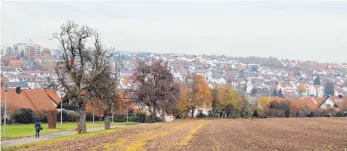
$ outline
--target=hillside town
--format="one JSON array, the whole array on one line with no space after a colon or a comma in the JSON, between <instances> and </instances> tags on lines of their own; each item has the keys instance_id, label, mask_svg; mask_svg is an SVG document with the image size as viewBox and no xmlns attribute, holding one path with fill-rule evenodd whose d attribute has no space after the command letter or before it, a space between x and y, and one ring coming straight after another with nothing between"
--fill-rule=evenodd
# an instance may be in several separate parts
<instances>
[{"instance_id":1,"label":"hillside town","mask_svg":"<svg viewBox=\"0 0 347 151\"><path fill-rule=\"evenodd\" d=\"M216 56L217 55L197 55L158 53L130 52L124 51L115 51L115 54L111 60L111 70L115 73L119 75L118 89L125 90L131 89L134 78L134 71L138 60L160 60L167 61L175 82L179 83L183 83L187 80L187 76L192 74L202 76L211 90L221 85L230 85L238 92L247 97L249 103L256 105L267 97L276 98L284 98L299 106L308 106L313 110L320 108L330 99L330 106L341 104L339 108L343 109L344 105L347 101L343 101L347 93L347 64L339 63L321 63L310 61L301 61L284 59L280 60L276 58ZM61 60L62 50L56 49L44 48L40 45L31 41L27 43L19 43L12 46L3 47L1 51L1 79L10 89L19 87L24 90L28 89L37 90L41 90L42 95L48 94L45 98L52 101L50 108L54 108L59 106L60 99L63 99L64 93L57 85L57 76L54 69L57 61ZM201 108L197 110L206 115L212 110L209 108ZM132 105L134 110L139 110L142 105L136 103ZM34 106L41 106L35 105L36 101L28 101ZM46 89L50 89L54 91L47 94ZM104 111L100 111L97 115L102 115ZM23 91L29 94L32 91ZM197 116L197 112L191 116ZM160 110L157 114L160 116ZM34 91L37 93L41 91Z\"/></svg>"},{"instance_id":2,"label":"hillside town","mask_svg":"<svg viewBox=\"0 0 347 151\"><path fill-rule=\"evenodd\" d=\"M157 59L161 59L168 62L176 82L180 82L184 81L187 74L195 74L202 75L208 83L210 89L220 84L229 84L239 91L248 96L277 96L276 94L282 95L287 98L296 98L305 96L324 97L324 82L331 81L334 89L333 95L338 96L338 95L347 96L347 64L329 63L321 63L309 61L302 61L272 58L248 57L241 58L227 56L205 55L169 54L147 53L138 53L132 52L120 51L111 60L113 67L111 68L121 76L119 87L123 89L131 88L131 81L135 65L138 59L144 59L148 60ZM1 78L4 83L5 81L10 89L19 86L23 89L43 89L47 88L54 82L57 77L54 70L55 64L59 59L62 50L56 49L42 48L40 44L28 43L19 43L12 46L6 46L1 49Z\"/></svg>"}]
</instances>

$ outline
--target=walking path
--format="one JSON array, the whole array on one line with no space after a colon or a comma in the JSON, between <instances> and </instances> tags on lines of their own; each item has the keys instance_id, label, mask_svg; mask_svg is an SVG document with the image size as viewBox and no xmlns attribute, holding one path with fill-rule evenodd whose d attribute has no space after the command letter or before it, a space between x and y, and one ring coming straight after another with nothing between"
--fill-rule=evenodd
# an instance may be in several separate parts
<instances>
[{"instance_id":1,"label":"walking path","mask_svg":"<svg viewBox=\"0 0 347 151\"><path fill-rule=\"evenodd\" d=\"M18 145L28 144L38 142L45 140L47 140L64 136L68 136L75 135L78 133L74 130L70 130L68 131L56 132L44 134L40 135L40 138L35 138L35 136L26 137L15 139L13 139L1 141L1 148L3 148ZM104 130L104 127L98 127L94 128L89 128L88 127L87 132L92 132L97 131ZM121 127L128 126L126 125L118 125L114 126L111 126L111 128Z\"/></svg>"}]
</instances>

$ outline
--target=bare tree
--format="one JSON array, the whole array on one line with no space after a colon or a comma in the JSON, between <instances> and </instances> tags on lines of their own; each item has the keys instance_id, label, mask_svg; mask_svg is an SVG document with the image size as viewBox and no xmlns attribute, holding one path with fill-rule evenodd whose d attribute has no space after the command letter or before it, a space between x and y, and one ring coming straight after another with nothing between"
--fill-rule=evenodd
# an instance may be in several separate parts
<instances>
[{"instance_id":1,"label":"bare tree","mask_svg":"<svg viewBox=\"0 0 347 151\"><path fill-rule=\"evenodd\" d=\"M60 33L54 33L53 38L58 40L63 50L62 61L58 61L55 70L58 77L58 82L65 92L69 101L69 103L78 106L79 116L79 121L81 128L81 133L86 133L86 105L88 101L91 101L98 97L98 95L96 95L100 88L97 84L103 77L104 79L105 73L109 70L107 61L110 56L107 50L102 48L101 42L98 34L92 29L87 26L80 26L74 22L68 21L62 25ZM94 45L89 49L86 48L86 43L92 39Z\"/></svg>"},{"instance_id":2,"label":"bare tree","mask_svg":"<svg viewBox=\"0 0 347 151\"><path fill-rule=\"evenodd\" d=\"M99 69L99 78L95 78L94 77L95 81L89 81L93 84L89 91L91 94L91 104L95 106L99 103L97 102L101 100L104 110L105 130L110 128L110 115L115 112L124 108L123 104L122 99L117 89L118 82L118 78L114 72L113 74L109 68L110 67L108 63L99 63L100 60L107 60L108 56L95 54L93 56L106 57L102 59L99 58L93 61L92 68L96 70Z\"/></svg>"},{"instance_id":3,"label":"bare tree","mask_svg":"<svg viewBox=\"0 0 347 151\"><path fill-rule=\"evenodd\" d=\"M151 116L152 121L154 121L156 117L156 110L161 108L164 115L170 109L174 110L177 98L179 94L179 88L174 85L174 81L172 73L171 73L167 63L161 60L157 61L153 61L150 63L141 60L137 62L137 66L134 75L137 78L133 81L134 88L133 92L137 99L135 101L145 104L149 109Z\"/></svg>"}]
</instances>

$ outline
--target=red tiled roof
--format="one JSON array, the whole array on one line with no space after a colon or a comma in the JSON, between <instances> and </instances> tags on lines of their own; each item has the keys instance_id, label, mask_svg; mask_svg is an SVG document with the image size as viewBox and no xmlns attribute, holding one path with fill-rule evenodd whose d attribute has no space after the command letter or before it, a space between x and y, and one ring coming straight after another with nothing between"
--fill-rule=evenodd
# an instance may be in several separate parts
<instances>
[{"instance_id":1,"label":"red tiled roof","mask_svg":"<svg viewBox=\"0 0 347 151\"><path fill-rule=\"evenodd\" d=\"M58 105L59 104L61 100L59 96L58 96L56 91L52 89L44 91L46 92L46 93L51 99L53 101Z\"/></svg>"},{"instance_id":2,"label":"red tiled roof","mask_svg":"<svg viewBox=\"0 0 347 151\"><path fill-rule=\"evenodd\" d=\"M15 89L8 89L7 96L7 107L9 111L16 109L23 108L27 108L34 109L34 108L33 104L28 101L23 95L19 94L16 93ZM5 93L4 88L1 87L1 103L4 104L5 100Z\"/></svg>"},{"instance_id":3,"label":"red tiled roof","mask_svg":"<svg viewBox=\"0 0 347 151\"><path fill-rule=\"evenodd\" d=\"M22 60L11 60L10 62L11 66L16 67L22 67L24 65L24 61Z\"/></svg>"},{"instance_id":4,"label":"red tiled roof","mask_svg":"<svg viewBox=\"0 0 347 151\"><path fill-rule=\"evenodd\" d=\"M302 106L306 106L305 105L311 109L315 110L317 109L319 105L318 101L316 101L317 104L314 103L314 99L315 100L317 99L310 97L304 97L306 98L290 99L291 103L293 103L293 104L298 106L298 107Z\"/></svg>"},{"instance_id":5,"label":"red tiled roof","mask_svg":"<svg viewBox=\"0 0 347 151\"><path fill-rule=\"evenodd\" d=\"M51 110L56 110L56 105L54 104L52 99L46 94L45 90L41 89L30 89L24 90L19 94L16 93L15 89L8 89L7 96L7 100L8 108L9 110L13 110L23 108L29 108L33 110L33 111L46 110L44 111ZM5 92L3 87L1 87L1 102L4 103L5 99Z\"/></svg>"},{"instance_id":6,"label":"red tiled roof","mask_svg":"<svg viewBox=\"0 0 347 151\"><path fill-rule=\"evenodd\" d=\"M25 96L28 101L32 103L36 110L55 110L56 108L55 104L53 102L48 96L45 92L44 90L40 89L29 89L25 90L21 90L23 91L21 93Z\"/></svg>"}]
</instances>

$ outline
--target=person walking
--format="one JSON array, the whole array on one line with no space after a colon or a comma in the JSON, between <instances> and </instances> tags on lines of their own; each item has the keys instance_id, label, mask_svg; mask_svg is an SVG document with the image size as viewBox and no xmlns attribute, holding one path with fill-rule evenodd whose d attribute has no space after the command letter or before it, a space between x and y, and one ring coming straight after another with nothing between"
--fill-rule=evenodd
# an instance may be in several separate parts
<instances>
[{"instance_id":1,"label":"person walking","mask_svg":"<svg viewBox=\"0 0 347 151\"><path fill-rule=\"evenodd\" d=\"M43 129L40 122L38 121L36 121L35 126L36 133L35 138L39 138L39 136L40 130L44 130Z\"/></svg>"}]
</instances>

